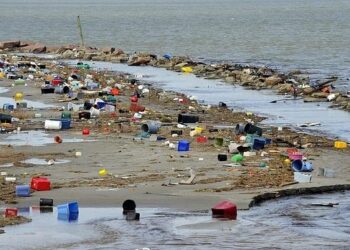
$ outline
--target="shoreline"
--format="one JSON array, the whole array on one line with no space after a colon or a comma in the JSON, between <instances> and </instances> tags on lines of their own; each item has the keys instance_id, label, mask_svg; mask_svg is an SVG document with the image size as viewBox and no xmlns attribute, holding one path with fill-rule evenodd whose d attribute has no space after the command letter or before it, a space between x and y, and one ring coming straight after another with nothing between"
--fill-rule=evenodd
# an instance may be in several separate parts
<instances>
[{"instance_id":1,"label":"shoreline","mask_svg":"<svg viewBox=\"0 0 350 250\"><path fill-rule=\"evenodd\" d=\"M165 205L170 206L173 202L172 198L175 193L178 208L197 209L204 207L205 205L207 210L209 204L215 205L215 201L227 198L235 202L235 196L240 203L242 204L238 204L239 208L244 209L248 209L253 201L261 198L253 198L265 195L260 193L263 192L268 197L274 196L270 194L268 195L270 188L266 190L262 190L261 188L258 188L234 189L230 191L221 190L219 189L228 185L226 185L231 179L225 179L224 174L230 173L222 169L221 169L210 170L211 171L214 171L213 176L208 176L205 178L199 180L201 181L205 180L203 184L198 184L187 186L175 185L177 186L169 187L165 188L165 195L152 191L153 190L159 190L160 185L165 184L168 177L162 179L149 182L145 178L147 185L138 188L139 183L134 187L125 186L125 184L121 184L115 183L122 186L117 189L124 190L122 193L112 191L104 193L102 192L104 197L99 200L96 197L100 197L101 191L93 190L86 190L80 191L80 189L87 189L82 186L82 188L78 187L77 189L66 187L62 187L58 189L53 189L50 193L55 200L62 201L66 200L65 196L69 193L72 198L72 196L77 198L84 197L88 194L93 196L86 198L86 203L82 200L82 204L96 204L100 202L103 207L103 202L107 203L106 201L111 199L114 201L109 205L116 205L126 198L127 194L131 190L133 195L138 198L136 199L141 201L141 205L149 202L148 198L144 197L145 192L149 192L152 197L152 193L154 193L154 197L158 202L162 201ZM150 100L148 103L146 97L143 101L143 98L140 99L145 106L151 107L152 112L156 111L154 117L161 117L163 119L167 118L169 122L170 121L174 121L174 114L176 114L182 109L188 109L189 105L193 105L195 109L198 114L203 110L198 103L190 102L186 105L182 106L178 109L178 103L174 102L173 97L178 96L183 97L185 96L174 93L165 92L164 96L166 97L165 99L160 101L155 99L151 102ZM192 161L186 162L186 158L175 157L176 161L180 161L180 163L184 165L184 168L181 172L186 173L187 171L185 167L192 166L195 162L198 166L198 169L201 169L201 165L196 158L199 157L208 157L211 159L209 163L218 168L218 163L214 159L218 152L216 147L209 147L201 153L200 145L194 144L193 153L190 151L191 154L188 159ZM252 119L258 122L261 118L253 116L249 116L246 114L242 113L240 117L234 119L231 111L230 110L220 109L216 106L213 110L206 114L204 112L206 118L213 117L212 125L216 123L220 124L220 120L223 117L217 114L219 112L223 112L223 114L228 115L231 113L232 116L224 117L227 119L222 123L228 123L232 125L237 124L239 120L241 123L245 119ZM321 138L320 145L322 145L322 139L325 144L321 147L330 153L335 155L330 156L330 163L334 163L338 167L341 163L337 163L337 157L342 157L339 152L331 148L332 144L331 142L327 147L327 140L318 136L304 135L305 143L309 143L308 140L312 141L312 138ZM132 125L126 129L130 129L126 138L123 135L120 139L114 137L113 135L113 139L122 142L132 139L131 133L135 133L139 127L140 124ZM36 191L31 198L21 199L18 205L22 205L30 203L33 203L39 199L40 193ZM33 85L31 84L29 93L28 98L44 98L44 96L37 93L38 89L38 85ZM58 144L56 145L50 145L46 148L49 157L52 151L62 150L63 151L68 149L63 146ZM331 184L328 182L339 182L338 178L331 179L319 178L316 177L318 184L328 186ZM76 122L72 130L65 133L72 133L76 135L82 126L78 122ZM20 87L26 91L29 89L16 86L8 92L2 94L6 96L12 96ZM164 116L164 113L160 116L160 113L156 114L159 108L162 112L164 108L172 113L168 117ZM287 129L283 132L285 133L288 131L287 135L287 142L289 139L292 143L294 141L288 137L288 136L292 137L295 136L296 132L289 131ZM99 133L103 132L103 129L95 129L96 133L95 135L98 140L105 140ZM134 152L139 152L136 150L147 150L142 147L135 147L138 145L134 143L129 144L129 148L134 147ZM122 100L121 106L125 107L125 102L128 98L128 93L127 90L125 96L119 96ZM102 145L112 145L116 142L107 140L102 144L99 142L95 142L99 145L103 147ZM80 162L75 164L77 171L87 171L80 165L84 162ZM202 192L195 192L201 188L197 186L202 186L204 189L209 188L215 191L209 192L206 191ZM59 176L54 177L53 181L60 180L64 179L64 174ZM75 147L74 143L66 143L67 147L71 150ZM107 186L114 183L115 179L112 178L110 183L104 183L101 187ZM192 207L187 203L194 200L199 203ZM347 175L342 177L348 178L342 181L349 184L349 172ZM45 100L50 103L52 101L57 104L57 100L52 100L45 96ZM18 148L23 152L27 151L27 153L31 151L31 149L25 149L22 147ZM95 151L91 148L87 150L87 155L91 154ZM80 176L78 177L73 175L71 177L73 181L79 180ZM135 161L131 161L129 166L131 166L141 159L135 159ZM55 172L54 169L51 169L49 174L55 176ZM306 184L297 184L299 188L303 189ZM154 145L150 143L157 152L159 145ZM160 165L154 172L163 171ZM89 173L86 177L90 178L96 174ZM223 130L224 134L228 135L232 132ZM156 89L151 89L151 93L158 93ZM17 174L23 172L23 169L17 169ZM319 189L311 186L310 192L314 192L312 190ZM204 120L204 124L202 123L199 125L211 124ZM156 159L150 159L150 166L152 163ZM202 172L204 175L208 175L206 170ZM346 162L346 158L344 155L342 160ZM33 150L34 156L38 149ZM170 163L172 161L165 161L161 164L167 163L166 162ZM114 160L114 159L108 160L111 164ZM144 151L148 154L153 151ZM75 161L70 155L69 159ZM159 149L159 152L164 151L164 149ZM35 167L30 165L31 168L27 168L27 170ZM117 199L113 196L120 195ZM58 109L55 113L61 113ZM89 162L85 160L85 164L89 164ZM24 171L28 166L24 165ZM332 188L338 188L335 184ZM283 188L283 190L289 190L289 188ZM24 154L24 156L26 159L28 155ZM220 151L223 152L223 148L220 148ZM214 184L210 184L211 181L214 181ZM168 130L163 133L168 134ZM190 138L187 134L186 134L186 138ZM74 195L74 190L78 192ZM190 132L187 128L186 133ZM287 192L296 192L294 191L284 191ZM122 130L119 136L123 134ZM210 136L210 133L207 133L208 137ZM97 172L98 168L93 170ZM218 175L221 178L216 179ZM94 198L91 197L95 197L96 200L92 201ZM5 80L9 83L12 81ZM209 180L208 184L204 183ZM322 188L323 187L319 187L321 192ZM84 122L83 126L87 126ZM322 158L319 162L323 162ZM156 160L153 164L157 164ZM219 174L215 173L219 170ZM168 158L170 156L164 155ZM145 167L142 165L141 169ZM29 178L27 176L24 180ZM31 114L33 116L33 110ZM47 112L53 112L52 110ZM84 151L82 155L85 155ZM116 169L111 171L117 171ZM136 191L132 189L138 189ZM150 191L144 191L149 189ZM180 198L176 197L176 196L180 196ZM43 168L38 167L42 170ZM233 113L236 115L238 113ZM112 131L114 129L109 129ZM150 184L150 187L147 186ZM323 151L323 155L325 154ZM62 192L60 195L60 191ZM124 191L124 195L122 195ZM1 146L0 147L5 148Z\"/></svg>"},{"instance_id":2,"label":"shoreline","mask_svg":"<svg viewBox=\"0 0 350 250\"><path fill-rule=\"evenodd\" d=\"M282 96L287 94L294 95L302 98L304 102L331 102L330 107L350 112L350 96L349 91L346 93L337 92L332 84L337 82L338 76L331 76L327 79L310 81L308 74L299 70L283 73L268 67L262 66L253 66L237 64L208 64L198 61L194 61L190 58L186 56L175 56L168 54L161 56L146 52L136 52L132 54L125 53L122 49L111 47L102 48L90 47L81 48L77 45L48 46L37 42L6 41L0 43L0 53L2 48L4 53L13 52L36 53L40 54L51 53L60 55L60 59L75 59L110 62L126 64L130 66L149 66L163 68L177 72L184 72L192 74L205 79L220 79L229 84L233 85L237 84L247 89L257 90L270 89L275 93Z\"/></svg>"}]
</instances>

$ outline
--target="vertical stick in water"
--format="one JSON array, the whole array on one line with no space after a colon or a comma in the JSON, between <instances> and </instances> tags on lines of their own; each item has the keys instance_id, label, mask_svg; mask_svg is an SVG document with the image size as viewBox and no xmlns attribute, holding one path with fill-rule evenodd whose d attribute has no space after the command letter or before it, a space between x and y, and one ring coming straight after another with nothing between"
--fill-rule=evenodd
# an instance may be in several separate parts
<instances>
[{"instance_id":1,"label":"vertical stick in water","mask_svg":"<svg viewBox=\"0 0 350 250\"><path fill-rule=\"evenodd\" d=\"M85 47L83 35L82 28L80 20L80 16L77 16L77 22L80 35L81 41L81 46L84 47Z\"/></svg>"}]
</instances>

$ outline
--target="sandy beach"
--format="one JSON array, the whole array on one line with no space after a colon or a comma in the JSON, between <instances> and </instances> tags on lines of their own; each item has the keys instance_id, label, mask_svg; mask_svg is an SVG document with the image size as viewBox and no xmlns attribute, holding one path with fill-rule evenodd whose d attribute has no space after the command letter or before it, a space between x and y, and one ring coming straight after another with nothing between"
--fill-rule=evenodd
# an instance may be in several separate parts
<instances>
[{"instance_id":1,"label":"sandy beach","mask_svg":"<svg viewBox=\"0 0 350 250\"><path fill-rule=\"evenodd\" d=\"M179 93L169 92L147 85L147 77L134 85L129 82L134 77L129 75L61 67L51 61L40 60L36 58L25 58L25 60L40 62L50 69L48 75L57 73L67 78L73 71L79 74L83 80L90 73L101 83L110 78L121 85L121 92L117 95L116 112L102 112L94 119L80 120L77 112L73 111L71 129L44 131L44 120L61 118L62 106L66 108L68 103L83 104L85 99L98 97L98 90L82 99L69 98L63 94L41 94L40 88L46 75L37 72L34 80L26 81L26 85L18 86L14 85L14 80L1 79L0 86L9 90L0 96L10 98L19 92L24 92L24 100L37 102L47 105L46 107L2 112L20 118L17 123L2 125L9 133L1 133L0 170L10 176L16 177L16 183L6 182L4 176L1 177L1 205L5 207L38 205L39 198L52 198L57 205L74 199L83 207L120 207L127 198L137 201L138 207L162 208L170 208L180 211L206 211L222 200L228 200L235 203L239 210L245 210L261 201L287 195L335 191L348 189L350 184L349 149L334 149L334 140L324 137L298 132L286 127L280 130L276 127L263 126L263 136L272 139L272 143L261 150L257 150L255 156L248 156L238 165L230 161L232 154L228 153L228 145L230 141L239 142L241 137L233 132L236 124L251 122L258 125L264 118L247 112L238 113L222 107L209 107L198 103ZM286 149L301 144L303 148L299 150L313 163L312 183L295 183L290 165L284 163ZM50 178L52 190L41 192L32 192L31 197L21 198L15 196L15 185L30 183L31 178L37 176ZM130 97L138 85L146 85L150 91L139 99L137 103L146 107L141 119L134 119L135 112L129 111ZM156 120L163 123L157 134L162 140L140 137L141 127L148 120ZM199 116L199 123L183 128L178 128L177 115L184 112ZM169 147L169 143L176 143L184 138L190 142L190 151L181 152ZM335 178L318 176L322 168L335 170ZM204 128L202 132L194 136L190 136L191 126ZM190 177L190 170L196 174L194 180L188 184L181 184ZM217 161L220 153L228 155L228 161ZM182 131L182 135L175 137L171 136L173 130ZM206 136L207 142L201 143L196 140L200 136ZM58 135L62 138L62 143L55 143L53 138ZM82 128L90 129L90 135L82 135ZM220 146L216 142L216 138L224 138L224 143ZM98 175L101 169L105 169L108 173L103 176ZM48 160L54 160L54 164L48 165ZM27 75L25 67L20 72ZM75 152L81 152L81 156L77 157ZM34 114L40 114L39 118Z\"/></svg>"}]
</instances>

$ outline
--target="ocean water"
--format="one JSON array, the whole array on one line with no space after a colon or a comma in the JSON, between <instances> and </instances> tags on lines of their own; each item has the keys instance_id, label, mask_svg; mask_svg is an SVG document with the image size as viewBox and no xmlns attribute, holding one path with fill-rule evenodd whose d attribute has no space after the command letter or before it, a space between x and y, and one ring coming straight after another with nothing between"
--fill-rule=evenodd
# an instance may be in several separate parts
<instances>
[{"instance_id":1,"label":"ocean water","mask_svg":"<svg viewBox=\"0 0 350 250\"><path fill-rule=\"evenodd\" d=\"M210 211L195 211L191 212L154 208L137 208L140 214L140 221L126 221L122 214L122 208L80 208L78 221L66 221L58 220L56 207L51 213L41 210L37 207L27 207L20 208L20 214L32 218L31 223L5 228L6 233L0 236L0 248L9 250L36 249L69 249L73 250L94 249L110 250L115 249L175 249L201 250L214 249L333 249L348 249L350 242L349 222L350 208L349 192L340 193L286 198L266 203L259 207L255 207L248 211L238 211L237 221L213 219ZM317 206L329 203L339 203L333 207Z\"/></svg>"},{"instance_id":2,"label":"ocean water","mask_svg":"<svg viewBox=\"0 0 350 250\"><path fill-rule=\"evenodd\" d=\"M128 52L145 51L161 54L168 52L178 55L188 55L195 59L267 65L282 70L300 69L308 71L313 80L333 75L340 76L336 86L340 89L345 89L349 86L350 60L350 1L345 0L240 0L94 0L1 0L0 40L12 39L33 40L53 44L79 43L79 37L75 18L80 14L86 43L92 46L112 46L121 48Z\"/></svg>"}]
</instances>

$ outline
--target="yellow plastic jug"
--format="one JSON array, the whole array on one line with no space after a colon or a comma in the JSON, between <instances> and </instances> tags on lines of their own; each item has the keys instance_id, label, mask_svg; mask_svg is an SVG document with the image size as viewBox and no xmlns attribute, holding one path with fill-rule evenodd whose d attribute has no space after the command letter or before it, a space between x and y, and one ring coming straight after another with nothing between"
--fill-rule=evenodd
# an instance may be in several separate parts
<instances>
[{"instance_id":1,"label":"yellow plastic jug","mask_svg":"<svg viewBox=\"0 0 350 250\"><path fill-rule=\"evenodd\" d=\"M347 148L347 143L343 141L335 141L334 146L335 148L339 149L343 149Z\"/></svg>"},{"instance_id":2,"label":"yellow plastic jug","mask_svg":"<svg viewBox=\"0 0 350 250\"><path fill-rule=\"evenodd\" d=\"M23 100L23 93L21 92L16 92L18 93L15 93L14 99L17 103L18 102Z\"/></svg>"}]
</instances>

